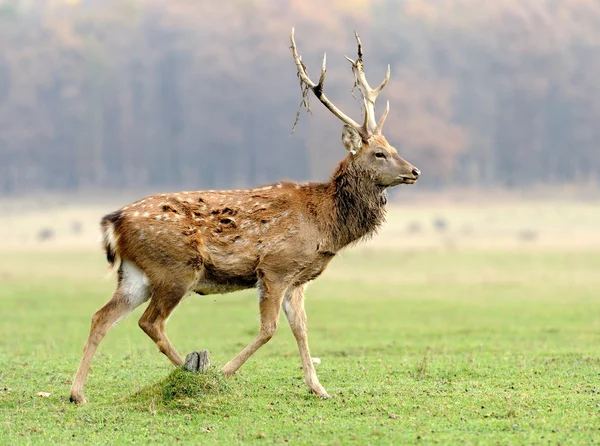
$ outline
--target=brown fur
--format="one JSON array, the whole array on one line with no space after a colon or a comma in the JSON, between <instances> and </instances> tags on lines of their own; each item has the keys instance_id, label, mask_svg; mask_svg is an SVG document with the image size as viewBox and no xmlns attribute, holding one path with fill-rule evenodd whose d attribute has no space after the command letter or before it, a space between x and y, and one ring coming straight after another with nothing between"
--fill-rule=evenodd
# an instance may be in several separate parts
<instances>
[{"instance_id":1,"label":"brown fur","mask_svg":"<svg viewBox=\"0 0 600 446\"><path fill-rule=\"evenodd\" d=\"M197 277L221 285L230 285L236 288L254 287L262 270L274 270L284 280L299 285L318 277L332 256L345 246L373 233L384 220L385 190L374 184L358 164L344 160L339 166L328 183L279 183L250 190L236 191L204 191L153 195L102 218L103 231L111 224L117 240L115 247L105 238L104 243L108 259L114 263L116 258L129 259L143 270L153 283L176 277Z\"/></svg>"},{"instance_id":2,"label":"brown fur","mask_svg":"<svg viewBox=\"0 0 600 446\"><path fill-rule=\"evenodd\" d=\"M115 248L105 239L105 248L109 261L118 257L127 258L137 265L151 278L174 277L192 270L220 283L252 287L258 279L259 271L264 268L275 268L284 276L295 277L324 254L329 258L345 246L373 233L383 221L385 213L385 191L363 177L359 167L343 161L329 183L279 183L260 188L242 191L192 192L151 196L105 217L102 226L112 224L118 240ZM286 267L282 263L282 259L288 260Z\"/></svg>"}]
</instances>

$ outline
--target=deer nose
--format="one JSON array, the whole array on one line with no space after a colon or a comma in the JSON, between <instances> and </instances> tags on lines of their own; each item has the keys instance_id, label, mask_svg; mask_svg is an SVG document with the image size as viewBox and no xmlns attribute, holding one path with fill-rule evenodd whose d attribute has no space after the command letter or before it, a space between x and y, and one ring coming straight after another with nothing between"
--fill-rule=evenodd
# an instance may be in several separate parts
<instances>
[{"instance_id":1,"label":"deer nose","mask_svg":"<svg viewBox=\"0 0 600 446\"><path fill-rule=\"evenodd\" d=\"M412 173L413 174L415 178L418 178L419 177L421 173L419 169L415 168L413 168Z\"/></svg>"}]
</instances>

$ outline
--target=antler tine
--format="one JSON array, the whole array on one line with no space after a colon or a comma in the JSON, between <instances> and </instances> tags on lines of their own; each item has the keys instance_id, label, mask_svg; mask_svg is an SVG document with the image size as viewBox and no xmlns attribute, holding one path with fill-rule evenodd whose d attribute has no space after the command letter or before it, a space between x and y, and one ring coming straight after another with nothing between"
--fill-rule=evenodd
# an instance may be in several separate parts
<instances>
[{"instance_id":1,"label":"antler tine","mask_svg":"<svg viewBox=\"0 0 600 446\"><path fill-rule=\"evenodd\" d=\"M382 128L389 112L389 99L386 103L386 108L375 129L373 133L376 135L381 135L382 133Z\"/></svg>"},{"instance_id":2,"label":"antler tine","mask_svg":"<svg viewBox=\"0 0 600 446\"><path fill-rule=\"evenodd\" d=\"M347 56L344 57L353 65L357 64L356 63L355 61Z\"/></svg>"},{"instance_id":3,"label":"antler tine","mask_svg":"<svg viewBox=\"0 0 600 446\"><path fill-rule=\"evenodd\" d=\"M317 84L321 87L321 91L324 83L326 72L326 53L324 53L321 70L321 75L319 80L319 84Z\"/></svg>"},{"instance_id":4,"label":"antler tine","mask_svg":"<svg viewBox=\"0 0 600 446\"><path fill-rule=\"evenodd\" d=\"M364 64L362 58L363 53L360 38L357 32L355 30L355 37L357 42L358 50L357 49L358 58L356 61L346 56L346 58L352 65L352 69L355 76L355 86L358 86L365 100L365 119L369 124L370 128L375 129L373 133L380 132L387 115L387 111L378 124L375 120L375 112L374 108L377 97L389 81L391 69L388 64L386 75L383 81L377 88L373 89L370 86L366 78L364 70Z\"/></svg>"},{"instance_id":5,"label":"antler tine","mask_svg":"<svg viewBox=\"0 0 600 446\"><path fill-rule=\"evenodd\" d=\"M391 70L390 66L388 63L386 74L384 79L382 82L375 90L377 94L377 95L381 92L388 82L390 78Z\"/></svg>"},{"instance_id":6,"label":"antler tine","mask_svg":"<svg viewBox=\"0 0 600 446\"><path fill-rule=\"evenodd\" d=\"M365 110L363 123L362 128L365 132L369 133L369 125L370 115L368 112L369 108L367 99L363 97L363 102L364 110Z\"/></svg>"},{"instance_id":7,"label":"antler tine","mask_svg":"<svg viewBox=\"0 0 600 446\"><path fill-rule=\"evenodd\" d=\"M306 68L298 54L294 37L294 28L292 28L290 37L291 41L291 49L301 82L301 88L303 84L310 88L323 105L342 121L358 130L365 139L369 137L368 132L354 120L346 115L331 102L326 96L323 91L323 87L326 73L326 54L324 55L321 70L321 75L318 84L315 84L309 77L307 73ZM305 104L306 100L302 102Z\"/></svg>"},{"instance_id":8,"label":"antler tine","mask_svg":"<svg viewBox=\"0 0 600 446\"><path fill-rule=\"evenodd\" d=\"M354 32L358 47L358 59L362 60L362 44L359 36L356 30Z\"/></svg>"}]
</instances>

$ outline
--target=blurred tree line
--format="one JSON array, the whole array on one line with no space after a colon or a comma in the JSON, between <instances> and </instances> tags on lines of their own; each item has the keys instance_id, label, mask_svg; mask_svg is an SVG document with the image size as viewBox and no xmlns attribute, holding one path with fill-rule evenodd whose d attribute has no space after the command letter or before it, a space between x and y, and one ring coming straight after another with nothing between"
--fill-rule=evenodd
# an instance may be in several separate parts
<instances>
[{"instance_id":1,"label":"blurred tree line","mask_svg":"<svg viewBox=\"0 0 600 446\"><path fill-rule=\"evenodd\" d=\"M5 194L52 190L122 188L153 189L242 187L284 178L324 180L344 153L340 140L341 124L314 99L312 116L303 114L296 134L289 135L301 97L289 46L289 31L295 25L297 46L313 77L317 77L323 51L328 52L328 73L325 87L329 97L346 112L360 120L360 102L351 97L352 75L344 56L356 57L352 30L359 30L364 45L367 74L372 84L381 81L390 62L393 76L380 101L390 100L391 110L384 133L399 152L423 171L423 182L430 187L453 185L480 187L518 187L547 182L597 183L600 173L600 2L596 0L496 0L484 3L478 0L241 0L0 0L0 191Z\"/></svg>"}]
</instances>

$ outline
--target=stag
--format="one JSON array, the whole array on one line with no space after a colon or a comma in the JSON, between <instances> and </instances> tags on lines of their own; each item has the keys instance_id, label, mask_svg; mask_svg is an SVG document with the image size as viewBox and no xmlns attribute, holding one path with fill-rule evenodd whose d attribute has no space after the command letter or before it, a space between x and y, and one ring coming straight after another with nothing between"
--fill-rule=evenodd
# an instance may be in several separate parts
<instances>
[{"instance_id":1,"label":"stag","mask_svg":"<svg viewBox=\"0 0 600 446\"><path fill-rule=\"evenodd\" d=\"M328 181L309 183L281 182L248 190L198 191L151 195L101 218L101 229L107 260L118 273L118 283L112 299L93 315L90 333L70 393L71 402L86 403L83 390L95 350L110 328L137 307L149 300L148 306L139 320L139 326L176 367L185 362L166 335L166 320L185 295L192 292L202 295L218 294L256 287L259 295L260 323L258 335L236 356L222 368L222 373L229 378L262 346L274 336L282 307L297 342L305 381L310 391L319 397L328 398L328 394L319 381L309 351L304 296L305 285L323 272L333 257L343 248L373 234L384 221L387 188L416 182L421 172L402 158L381 133L389 110L389 102L379 121L375 121L375 101L391 76L389 66L384 81L376 88L371 88L365 76L361 42L357 33L358 57L356 61L349 59L364 106L364 121L359 124L338 109L323 92L327 61L324 56L318 83L311 80L297 50L292 29L291 50L298 73L304 105L308 107L308 92L312 91L321 103L343 122L342 139L347 155L339 164Z\"/></svg>"}]
</instances>

